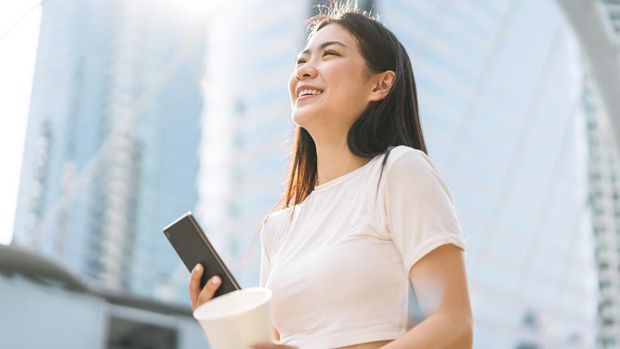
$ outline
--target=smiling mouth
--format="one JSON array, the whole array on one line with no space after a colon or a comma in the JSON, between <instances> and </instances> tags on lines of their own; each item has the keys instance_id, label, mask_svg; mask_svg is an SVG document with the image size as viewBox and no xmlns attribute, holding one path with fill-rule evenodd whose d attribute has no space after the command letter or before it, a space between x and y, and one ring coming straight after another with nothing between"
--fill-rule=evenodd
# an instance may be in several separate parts
<instances>
[{"instance_id":1,"label":"smiling mouth","mask_svg":"<svg viewBox=\"0 0 620 349\"><path fill-rule=\"evenodd\" d=\"M302 100L310 98L320 96L318 95L308 94L310 95L306 95L300 96L296 99L298 100Z\"/></svg>"},{"instance_id":2,"label":"smiling mouth","mask_svg":"<svg viewBox=\"0 0 620 349\"><path fill-rule=\"evenodd\" d=\"M316 90L309 92L303 91L297 98L297 100L307 99L313 97L319 96L319 95L323 94L323 91Z\"/></svg>"}]
</instances>

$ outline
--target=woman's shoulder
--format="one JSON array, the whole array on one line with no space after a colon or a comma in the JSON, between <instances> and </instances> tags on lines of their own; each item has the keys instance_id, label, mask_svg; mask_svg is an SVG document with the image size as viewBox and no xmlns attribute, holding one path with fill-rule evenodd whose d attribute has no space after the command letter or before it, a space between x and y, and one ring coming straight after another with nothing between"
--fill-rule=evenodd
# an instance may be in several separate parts
<instances>
[{"instance_id":1,"label":"woman's shoulder","mask_svg":"<svg viewBox=\"0 0 620 349\"><path fill-rule=\"evenodd\" d=\"M430 170L434 172L438 172L430 157L424 152L418 149L403 145L399 145L391 149L390 153L387 157L387 160L385 166L385 171L386 171L393 176L397 176L401 175L410 176L420 171L426 171Z\"/></svg>"},{"instance_id":2,"label":"woman's shoulder","mask_svg":"<svg viewBox=\"0 0 620 349\"><path fill-rule=\"evenodd\" d=\"M431 188L439 186L444 191L449 193L449 188L432 159L424 152L418 149L406 146L398 146L393 148L387 160L384 175L386 179L386 190L393 191L411 190L420 195L427 192L432 192Z\"/></svg>"}]
</instances>

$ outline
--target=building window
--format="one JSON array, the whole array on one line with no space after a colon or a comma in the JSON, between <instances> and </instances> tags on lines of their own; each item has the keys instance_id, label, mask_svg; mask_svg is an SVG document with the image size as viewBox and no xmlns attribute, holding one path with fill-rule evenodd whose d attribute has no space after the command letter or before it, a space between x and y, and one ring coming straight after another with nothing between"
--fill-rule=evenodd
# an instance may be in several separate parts
<instances>
[{"instance_id":1,"label":"building window","mask_svg":"<svg viewBox=\"0 0 620 349\"><path fill-rule=\"evenodd\" d=\"M607 270L609 267L609 266L608 262L604 261L599 263L599 269L603 270Z\"/></svg>"}]
</instances>

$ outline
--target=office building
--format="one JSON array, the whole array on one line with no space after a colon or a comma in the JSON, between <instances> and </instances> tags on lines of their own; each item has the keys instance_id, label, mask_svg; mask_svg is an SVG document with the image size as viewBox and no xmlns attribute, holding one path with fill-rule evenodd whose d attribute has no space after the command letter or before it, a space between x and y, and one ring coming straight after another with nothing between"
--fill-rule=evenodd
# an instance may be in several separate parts
<instances>
[{"instance_id":1,"label":"office building","mask_svg":"<svg viewBox=\"0 0 620 349\"><path fill-rule=\"evenodd\" d=\"M620 261L620 165L616 146L612 139L612 129L602 104L596 87L590 79L584 94L584 107L586 111L590 154L589 161L589 174L590 190L589 201L592 211L592 229L595 242L595 256L598 272L598 342L601 348L616 348L620 343L620 275L619 271Z\"/></svg>"},{"instance_id":2,"label":"office building","mask_svg":"<svg viewBox=\"0 0 620 349\"><path fill-rule=\"evenodd\" d=\"M86 280L106 289L127 291L138 295L187 302L185 289L175 277L181 263L163 235L162 228L182 213L194 208L197 198L198 151L200 138L200 119L203 106L200 82L203 74L205 25L203 12L195 11L193 17L180 10L183 1L178 4L137 0L119 1L58 0L43 2L42 18L15 226L14 243L53 257Z\"/></svg>"}]
</instances>

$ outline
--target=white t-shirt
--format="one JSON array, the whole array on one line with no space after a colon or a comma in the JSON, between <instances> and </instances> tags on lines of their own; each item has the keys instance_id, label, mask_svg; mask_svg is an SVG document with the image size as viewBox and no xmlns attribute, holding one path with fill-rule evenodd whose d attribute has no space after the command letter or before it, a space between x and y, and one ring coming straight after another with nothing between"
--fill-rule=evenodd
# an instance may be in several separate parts
<instances>
[{"instance_id":1,"label":"white t-shirt","mask_svg":"<svg viewBox=\"0 0 620 349\"><path fill-rule=\"evenodd\" d=\"M293 210L289 208L270 213L261 228L261 266L260 285L271 289L273 293L271 308L273 325L279 332L282 343L303 348L330 348L401 337L407 330L409 272L412 266L429 252L444 244L452 244L465 249L451 195L431 161L424 152L405 146L399 146L392 149L385 166L377 192L377 186L384 154L378 155L360 168L315 187L314 191Z\"/></svg>"}]
</instances>

